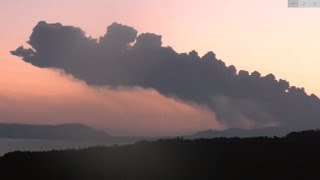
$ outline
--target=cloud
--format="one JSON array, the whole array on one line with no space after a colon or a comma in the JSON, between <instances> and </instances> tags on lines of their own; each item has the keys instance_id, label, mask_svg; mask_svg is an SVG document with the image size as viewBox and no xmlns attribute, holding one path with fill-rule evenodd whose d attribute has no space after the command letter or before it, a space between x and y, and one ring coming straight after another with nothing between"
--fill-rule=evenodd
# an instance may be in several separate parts
<instances>
[{"instance_id":1,"label":"cloud","mask_svg":"<svg viewBox=\"0 0 320 180\"><path fill-rule=\"evenodd\" d=\"M196 50L189 53L178 53L170 47L162 47L161 36L150 33L145 33L138 35L136 30L127 26L115 23L107 28L107 33L98 40L86 37L84 32L80 29L72 26L65 26L58 23L51 24L41 21L35 27L28 42L32 48L26 49L20 47L11 53L21 57L27 62L39 67L52 68L58 68L91 85L100 86L108 85L114 88L119 87L140 87L148 89L153 89L165 96L208 107L216 113L220 122L229 126L243 126L243 123L236 123L237 119L241 122L246 122L244 126L253 128L274 125L278 125L291 128L312 128L320 126L320 100L314 95L307 95L303 89L292 86L285 80L277 80L273 74L263 76L258 72L249 73L243 70L238 72L234 66L227 67L223 61L219 60L213 52L209 52L200 58ZM186 43L188 43L188 37L185 37Z\"/></svg>"},{"instance_id":2,"label":"cloud","mask_svg":"<svg viewBox=\"0 0 320 180\"><path fill-rule=\"evenodd\" d=\"M221 122L227 123L229 127L240 127L246 129L250 129L258 127L276 127L280 125L277 120L261 108L258 104L253 101L247 99L235 98L230 98L226 96L214 96L212 100L216 115Z\"/></svg>"}]
</instances>

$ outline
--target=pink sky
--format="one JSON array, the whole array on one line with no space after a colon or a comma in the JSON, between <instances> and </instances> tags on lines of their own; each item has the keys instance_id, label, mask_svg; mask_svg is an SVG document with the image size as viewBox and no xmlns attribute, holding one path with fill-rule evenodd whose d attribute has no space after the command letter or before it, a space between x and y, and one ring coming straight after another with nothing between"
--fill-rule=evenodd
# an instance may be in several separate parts
<instances>
[{"instance_id":1,"label":"pink sky","mask_svg":"<svg viewBox=\"0 0 320 180\"><path fill-rule=\"evenodd\" d=\"M234 64L238 69L252 71L257 70L265 74L272 72L279 78L284 78L290 81L292 85L305 87L307 92L320 95L320 84L316 82L320 77L319 67L320 27L319 23L320 9L287 9L287 0L196 0L172 0L168 1L158 0L140 0L136 1L128 0L57 0L53 1L45 0L1 0L0 5L0 42L0 106L8 108L6 116L0 116L2 122L4 117L8 118L4 121L26 121L33 118L38 123L45 113L45 105L58 111L62 107L68 108L75 104L74 99L80 99L81 103L88 101L93 101L97 107L114 107L103 102L96 102L92 96L102 93L101 97L115 96L120 98L127 97L128 99L113 102L115 107L124 103L131 110L140 100L133 97L144 96L157 99L157 103L145 100L143 102L150 110L153 114L144 113L136 109L129 112L144 120L164 112L169 120L161 125L151 123L149 128L164 127L157 132L159 133L172 123L176 124L168 131L172 132L180 128L184 131L190 131L207 128L221 128L212 115L205 107L198 107L169 99L162 96L152 90L134 90L133 94L127 95L131 90L123 90L117 93L107 89L99 92L49 70L41 70L25 63L10 55L9 52L27 41L32 29L38 21L57 22L82 28L89 36L98 37L104 34L108 25L115 21L135 27L140 32L151 32L163 35L164 45L169 45L179 52L187 52L194 49L202 54L211 50L228 65ZM194 123L191 118L182 126L177 118L199 117L197 121L201 121L201 126L191 129ZM100 116L105 117L122 119L114 114L120 110L116 109ZM158 109L164 104L170 104L178 109ZM148 126L135 126L131 132L133 134ZM96 118L97 122L90 121L89 124L98 125L104 118ZM76 112L85 112L85 107L79 107ZM49 121L43 123L59 123L59 120ZM88 91L92 92L89 98L84 95ZM17 112L28 112L28 116L24 114L17 115ZM108 121L103 125L107 126L113 121ZM142 132L147 134L153 131L146 130ZM128 119L122 118L127 124ZM49 113L57 113L53 110ZM69 120L78 116L68 118ZM68 99L64 101L66 95Z\"/></svg>"},{"instance_id":2,"label":"pink sky","mask_svg":"<svg viewBox=\"0 0 320 180\"><path fill-rule=\"evenodd\" d=\"M136 88L112 90L107 87L90 87L79 81L55 71L30 67L32 65L25 64L23 71L9 70L13 74L3 70L10 65L1 62L0 77L6 77L0 79L0 117L2 122L44 124L83 123L104 130L114 135L135 135L139 136L150 135L179 135L205 129L220 129L225 128L215 118L215 114L207 108L194 104L187 104L174 99L163 96L154 90L150 89Z\"/></svg>"}]
</instances>

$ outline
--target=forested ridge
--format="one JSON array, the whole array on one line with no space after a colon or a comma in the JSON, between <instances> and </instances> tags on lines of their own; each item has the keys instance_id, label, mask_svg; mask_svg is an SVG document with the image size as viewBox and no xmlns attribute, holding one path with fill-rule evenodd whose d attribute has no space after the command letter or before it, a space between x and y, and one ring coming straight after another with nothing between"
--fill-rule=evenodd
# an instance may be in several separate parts
<instances>
[{"instance_id":1,"label":"forested ridge","mask_svg":"<svg viewBox=\"0 0 320 180\"><path fill-rule=\"evenodd\" d=\"M282 138L275 137L271 138L266 137L246 138L222 138L187 140L182 138L166 139L154 141L141 141L131 145L104 147L94 147L83 149L79 149L43 152L15 152L9 153L0 158L0 179L57 179L61 180L68 179L85 179L89 180L108 179L140 179L138 180L147 179L153 180L158 179L202 179L310 179L316 179L319 177L320 161L320 131L304 131L291 133Z\"/></svg>"}]
</instances>

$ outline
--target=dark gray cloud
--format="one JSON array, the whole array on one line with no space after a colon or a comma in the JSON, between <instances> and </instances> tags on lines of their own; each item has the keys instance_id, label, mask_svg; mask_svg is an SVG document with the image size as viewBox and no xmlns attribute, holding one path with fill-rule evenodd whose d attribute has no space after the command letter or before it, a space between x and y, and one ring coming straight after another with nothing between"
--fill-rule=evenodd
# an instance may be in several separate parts
<instances>
[{"instance_id":1,"label":"dark gray cloud","mask_svg":"<svg viewBox=\"0 0 320 180\"><path fill-rule=\"evenodd\" d=\"M258 72L249 73L243 70L238 72L234 66L226 66L224 62L218 59L213 52L209 52L200 58L196 50L189 53L178 53L170 47L162 47L161 36L150 33L144 33L138 36L137 31L130 27L114 23L107 28L107 33L98 40L86 37L84 32L78 28L70 26L64 26L59 23L51 24L42 21L37 24L28 42L33 49L27 49L20 47L10 53L21 57L27 62L39 67L63 69L67 73L92 85L107 85L115 87L123 86L132 87L137 86L155 89L162 94L189 102L196 103L210 107L216 114L220 121L230 126L241 126L237 121L248 121L248 127L254 127L267 126L271 124L278 124L285 127L302 129L320 127L320 100L314 95L307 95L303 89L292 86L285 80L277 80L273 74L263 76Z\"/></svg>"}]
</instances>

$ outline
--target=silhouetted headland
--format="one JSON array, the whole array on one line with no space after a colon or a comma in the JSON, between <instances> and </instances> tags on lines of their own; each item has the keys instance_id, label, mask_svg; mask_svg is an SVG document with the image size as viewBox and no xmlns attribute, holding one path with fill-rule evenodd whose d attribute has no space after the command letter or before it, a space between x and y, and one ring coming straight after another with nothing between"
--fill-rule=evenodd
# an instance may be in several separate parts
<instances>
[{"instance_id":1,"label":"silhouetted headland","mask_svg":"<svg viewBox=\"0 0 320 180\"><path fill-rule=\"evenodd\" d=\"M110 136L104 132L103 132L82 124L72 124L50 125L40 125L18 124L12 124L0 123L0 138L6 138L37 139L60 140L100 140L104 139L105 140L110 138Z\"/></svg>"}]
</instances>

